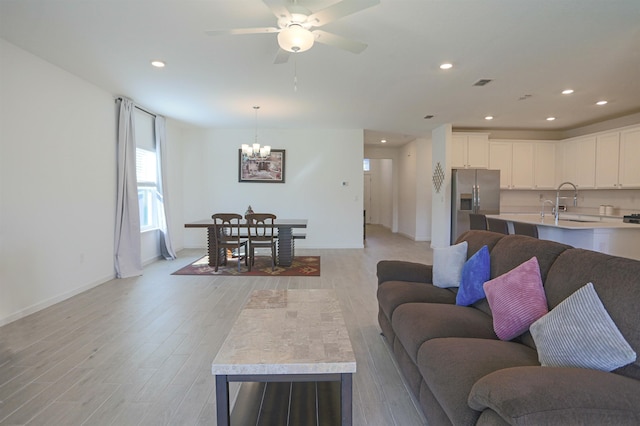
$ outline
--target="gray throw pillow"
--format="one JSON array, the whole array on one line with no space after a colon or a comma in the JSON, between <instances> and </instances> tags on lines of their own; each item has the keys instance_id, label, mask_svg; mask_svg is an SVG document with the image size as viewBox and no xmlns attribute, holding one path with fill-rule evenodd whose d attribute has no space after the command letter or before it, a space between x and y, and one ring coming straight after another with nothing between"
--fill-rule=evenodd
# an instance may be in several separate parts
<instances>
[{"instance_id":1,"label":"gray throw pillow","mask_svg":"<svg viewBox=\"0 0 640 426\"><path fill-rule=\"evenodd\" d=\"M626 365L636 360L636 354L622 335L603 305L594 288L592 283L588 283L559 304L547 314L532 324L530 330L536 345L541 365L555 367L578 367L610 371Z\"/></svg>"}]
</instances>

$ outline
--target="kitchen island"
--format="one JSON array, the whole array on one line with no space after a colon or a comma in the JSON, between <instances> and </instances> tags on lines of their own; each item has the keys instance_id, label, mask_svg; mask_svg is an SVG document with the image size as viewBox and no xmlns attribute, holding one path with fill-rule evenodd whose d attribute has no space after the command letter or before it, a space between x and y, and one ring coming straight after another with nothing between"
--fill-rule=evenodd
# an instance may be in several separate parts
<instances>
[{"instance_id":1,"label":"kitchen island","mask_svg":"<svg viewBox=\"0 0 640 426\"><path fill-rule=\"evenodd\" d=\"M582 248L633 259L640 260L640 224L624 223L621 218L604 217L579 214L561 214L557 225L552 214L548 214L543 217L539 214L523 213L514 213L512 214L486 215L489 218L497 218L509 222L510 233L513 233L513 222L519 222L537 225L539 238L564 243L578 248Z\"/></svg>"}]
</instances>

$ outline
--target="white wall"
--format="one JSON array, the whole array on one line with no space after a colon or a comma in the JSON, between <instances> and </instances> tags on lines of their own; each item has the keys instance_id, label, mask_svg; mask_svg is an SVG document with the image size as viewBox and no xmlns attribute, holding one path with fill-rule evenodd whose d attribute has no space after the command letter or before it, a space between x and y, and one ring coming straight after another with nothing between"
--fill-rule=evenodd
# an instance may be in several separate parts
<instances>
[{"instance_id":1,"label":"white wall","mask_svg":"<svg viewBox=\"0 0 640 426\"><path fill-rule=\"evenodd\" d=\"M412 141L401 147L398 159L398 165L399 169L398 173L400 185L399 186L399 225L398 232L401 234L413 239L416 234L416 190L417 186L416 177L417 164L416 143Z\"/></svg>"},{"instance_id":2,"label":"white wall","mask_svg":"<svg viewBox=\"0 0 640 426\"><path fill-rule=\"evenodd\" d=\"M113 278L114 274L113 258L116 192L115 142L116 138L116 108L113 95L0 39L0 214L0 326L44 308ZM171 213L179 223L172 226L177 238L176 248L182 247L181 162L179 143L168 148L171 156L169 191L177 201ZM177 123L167 121L168 143L181 132Z\"/></svg>"},{"instance_id":3,"label":"white wall","mask_svg":"<svg viewBox=\"0 0 640 426\"><path fill-rule=\"evenodd\" d=\"M432 202L432 169L431 140L419 138L415 140L416 146L416 159L417 163L416 174L416 227L415 240L420 241L431 241L431 228L432 214L431 210Z\"/></svg>"},{"instance_id":4,"label":"white wall","mask_svg":"<svg viewBox=\"0 0 640 426\"><path fill-rule=\"evenodd\" d=\"M432 173L431 158L431 139L418 138L400 147L392 148L385 148L373 146L365 146L365 157L372 159L372 169L373 181L372 185L381 201L379 222L375 222L391 228L392 232L397 232L417 241L429 241L431 237L431 177ZM391 217L387 218L388 213Z\"/></svg>"},{"instance_id":5,"label":"white wall","mask_svg":"<svg viewBox=\"0 0 640 426\"><path fill-rule=\"evenodd\" d=\"M0 82L0 177L0 283L2 290L0 300L0 324L11 321L113 277L113 253L115 194L115 114L115 105L111 95L0 39L0 61L3 67Z\"/></svg>"},{"instance_id":6,"label":"white wall","mask_svg":"<svg viewBox=\"0 0 640 426\"><path fill-rule=\"evenodd\" d=\"M212 129L193 133L185 141L184 152L185 221L209 218L214 212L237 212L243 214L250 204L255 212L272 212L281 218L308 218L307 239L296 242L296 247L321 248L363 248L362 234L363 176L362 170L363 148L363 130L311 129L259 129L258 143L271 145L273 149L282 149L286 150L285 165L285 183L256 183L238 182L238 150L241 144L254 141L254 129ZM185 234L185 247L205 247L206 241L204 229L186 229Z\"/></svg>"},{"instance_id":7,"label":"white wall","mask_svg":"<svg viewBox=\"0 0 640 426\"><path fill-rule=\"evenodd\" d=\"M394 233L398 232L399 212L399 175L398 158L400 154L400 148L392 148L380 147L369 145L364 146L364 157L371 159L391 160L380 164L384 164L384 170L380 170L384 177L380 176L379 179L388 179L384 184L390 186L390 198L384 195L384 202L391 203L390 212L385 209L385 207L381 207L381 211L385 211L391 215L390 222L386 222L384 218L381 217L380 223L385 226L388 226Z\"/></svg>"},{"instance_id":8,"label":"white wall","mask_svg":"<svg viewBox=\"0 0 640 426\"><path fill-rule=\"evenodd\" d=\"M437 165L439 162L444 174L444 181L439 192L434 189L432 193L432 234L431 239L432 243L432 247L442 247L450 245L451 213L451 151L452 129L450 124L445 124L433 130L432 135L432 170L436 170Z\"/></svg>"},{"instance_id":9,"label":"white wall","mask_svg":"<svg viewBox=\"0 0 640 426\"><path fill-rule=\"evenodd\" d=\"M391 230L393 223L393 161L390 159L370 159L370 170L369 174L371 179L371 211L366 214L371 218L370 223L381 225Z\"/></svg>"}]
</instances>

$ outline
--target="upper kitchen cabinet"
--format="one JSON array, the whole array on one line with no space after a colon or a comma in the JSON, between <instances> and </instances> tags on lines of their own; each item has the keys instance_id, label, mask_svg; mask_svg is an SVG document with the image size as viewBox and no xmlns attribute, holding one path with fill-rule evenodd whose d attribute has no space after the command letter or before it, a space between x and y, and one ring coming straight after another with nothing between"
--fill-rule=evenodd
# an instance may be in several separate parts
<instances>
[{"instance_id":1,"label":"upper kitchen cabinet","mask_svg":"<svg viewBox=\"0 0 640 426\"><path fill-rule=\"evenodd\" d=\"M501 170L501 188L506 189L555 189L555 144L551 142L525 141L490 141L490 168Z\"/></svg>"},{"instance_id":2,"label":"upper kitchen cabinet","mask_svg":"<svg viewBox=\"0 0 640 426\"><path fill-rule=\"evenodd\" d=\"M640 188L640 127L620 131L620 153L619 188Z\"/></svg>"},{"instance_id":3,"label":"upper kitchen cabinet","mask_svg":"<svg viewBox=\"0 0 640 426\"><path fill-rule=\"evenodd\" d=\"M452 138L452 168L489 168L489 134L481 133L453 133Z\"/></svg>"},{"instance_id":4,"label":"upper kitchen cabinet","mask_svg":"<svg viewBox=\"0 0 640 426\"><path fill-rule=\"evenodd\" d=\"M554 189L557 187L556 182L556 142L536 142L534 145L534 154L533 158L534 168L534 189Z\"/></svg>"},{"instance_id":5,"label":"upper kitchen cabinet","mask_svg":"<svg viewBox=\"0 0 640 426\"><path fill-rule=\"evenodd\" d=\"M564 141L561 145L563 152L562 156L563 166L561 169L562 173L560 181L568 181L573 183L579 188L584 189L595 188L596 148L596 136L587 136Z\"/></svg>"},{"instance_id":6,"label":"upper kitchen cabinet","mask_svg":"<svg viewBox=\"0 0 640 426\"><path fill-rule=\"evenodd\" d=\"M604 189L609 188L619 188L620 135L619 131L606 134L596 136L596 157L595 184L596 188Z\"/></svg>"},{"instance_id":7,"label":"upper kitchen cabinet","mask_svg":"<svg viewBox=\"0 0 640 426\"><path fill-rule=\"evenodd\" d=\"M513 156L512 143L504 141L491 141L489 145L489 169L500 170L500 188L505 189L512 189L512 166L513 162L512 158Z\"/></svg>"}]
</instances>

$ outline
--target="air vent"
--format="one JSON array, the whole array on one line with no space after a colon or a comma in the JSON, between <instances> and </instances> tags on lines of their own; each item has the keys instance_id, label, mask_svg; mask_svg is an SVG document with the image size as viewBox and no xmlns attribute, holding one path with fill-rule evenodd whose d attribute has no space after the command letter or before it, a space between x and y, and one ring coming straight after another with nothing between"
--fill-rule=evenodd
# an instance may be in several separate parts
<instances>
[{"instance_id":1,"label":"air vent","mask_svg":"<svg viewBox=\"0 0 640 426\"><path fill-rule=\"evenodd\" d=\"M493 80L491 79L481 79L479 80L472 85L474 86L484 86L491 82Z\"/></svg>"},{"instance_id":2,"label":"air vent","mask_svg":"<svg viewBox=\"0 0 640 426\"><path fill-rule=\"evenodd\" d=\"M427 115L423 118L426 119L430 119L434 118L434 115Z\"/></svg>"}]
</instances>

